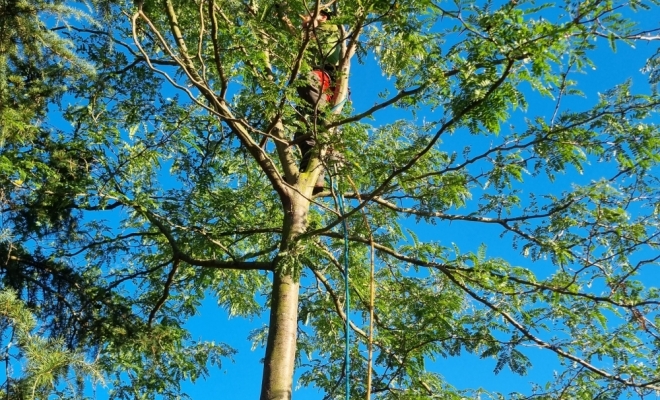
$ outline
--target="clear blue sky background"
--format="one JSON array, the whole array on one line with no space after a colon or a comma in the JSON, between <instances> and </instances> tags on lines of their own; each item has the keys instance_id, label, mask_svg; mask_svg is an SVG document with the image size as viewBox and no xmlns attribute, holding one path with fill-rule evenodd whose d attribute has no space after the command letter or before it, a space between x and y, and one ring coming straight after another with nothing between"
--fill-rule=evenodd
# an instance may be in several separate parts
<instances>
[{"instance_id":1,"label":"clear blue sky background","mask_svg":"<svg viewBox=\"0 0 660 400\"><path fill-rule=\"evenodd\" d=\"M262 368L260 361L264 354L264 348L251 349L251 343L246 339L250 331L268 323L268 314L250 321L238 318L229 319L226 312L218 308L213 299L207 299L197 316L190 321L189 326L195 338L228 343L239 351L232 362L227 359L219 370L213 370L210 377L193 385L186 385L188 393L196 400L213 399L255 399L259 396ZM449 383L458 388L472 388L481 387L506 394L512 391L531 393L531 382L544 383L552 379L553 370L558 364L554 354L530 348L526 353L532 358L533 365L527 376L518 376L505 369L497 375L492 374L496 361L492 359L481 359L465 352L459 357L437 360L428 364L428 369L443 375ZM563 109L586 110L597 101L597 93L606 90L630 77L633 82L633 91L637 93L650 93L647 78L639 72L648 57L656 51L658 43L639 44L636 49L621 43L613 54L604 39L600 39L599 49L591 56L597 68L571 77L581 82L580 86L586 97L567 99L563 104ZM488 256L503 257L513 264L532 268L538 275L543 276L555 271L550 262L531 262L512 249L510 238L499 238L501 230L494 227L456 222L434 226L415 224L412 220L407 223L422 239L430 239L446 243L456 243L461 250L475 250L481 242L488 246ZM371 56L365 65L353 64L350 84L354 106L357 111L364 110L378 101L377 94L388 82L383 79ZM582 176L574 171L560 176L553 185L535 179L521 187L526 192L560 190L573 182L587 182L601 177L590 172ZM541 98L530 92L530 102L528 111L514 113L511 123L522 131L525 119L540 115L549 118L553 113L554 101ZM463 145L477 141L490 141L487 137L470 135L466 132L459 131L450 138L445 138L444 146L461 150ZM313 388L294 390L294 400L314 400L322 398L322 394ZM386 109L377 113L374 126L402 117L400 112ZM640 13L634 16L658 25L658 16L651 13ZM438 119L438 115L423 113L417 115L418 120ZM651 285L660 279L660 274L646 278ZM506 134L509 128L503 125L502 134Z\"/></svg>"}]
</instances>

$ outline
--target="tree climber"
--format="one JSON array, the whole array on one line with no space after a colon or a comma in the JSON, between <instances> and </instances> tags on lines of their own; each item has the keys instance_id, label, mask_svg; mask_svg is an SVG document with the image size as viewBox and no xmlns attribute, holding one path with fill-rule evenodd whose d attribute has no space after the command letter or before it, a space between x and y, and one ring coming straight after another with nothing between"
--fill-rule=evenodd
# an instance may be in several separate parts
<instances>
[{"instance_id":1,"label":"tree climber","mask_svg":"<svg viewBox=\"0 0 660 400\"><path fill-rule=\"evenodd\" d=\"M298 95L310 106L318 121L322 121L320 117L334 98L337 71L341 56L341 35L337 26L328 22L334 15L328 10L320 10L317 18L312 22L313 16L303 17L303 27L305 32L310 35L313 57L312 63L313 69L307 75L307 85L297 87ZM299 142L298 145L302 154L300 168L302 172L306 171L311 157L311 151L317 143L313 136ZM324 191L324 171L319 174L313 190L313 194ZM305 134L297 130L294 140L299 138Z\"/></svg>"},{"instance_id":2,"label":"tree climber","mask_svg":"<svg viewBox=\"0 0 660 400\"><path fill-rule=\"evenodd\" d=\"M310 35L310 46L312 47L313 57L309 62L313 67L312 71L307 75L308 85L298 87L298 95L310 105L316 108L325 107L332 98L332 92L341 55L340 34L338 27L327 22L332 18L333 14L329 11L325 10L321 10L317 18L312 22L313 16L309 16L303 17L303 26L305 33Z\"/></svg>"},{"instance_id":3,"label":"tree climber","mask_svg":"<svg viewBox=\"0 0 660 400\"><path fill-rule=\"evenodd\" d=\"M341 56L341 34L337 26L327 22L334 16L330 10L320 10L316 18L312 15L303 16L303 29L306 39L310 40L309 45L311 49L306 60L313 68L305 76L306 84L297 88L298 95L307 105L300 110L302 115L314 115L316 123L323 122L322 116L327 107L333 100L338 68ZM306 172L316 141L312 133L299 130L295 133L294 138L302 154L299 168L301 172ZM314 186L313 193L316 194L324 190L324 173L322 170ZM296 32L288 18L281 14L281 17L291 32Z\"/></svg>"}]
</instances>

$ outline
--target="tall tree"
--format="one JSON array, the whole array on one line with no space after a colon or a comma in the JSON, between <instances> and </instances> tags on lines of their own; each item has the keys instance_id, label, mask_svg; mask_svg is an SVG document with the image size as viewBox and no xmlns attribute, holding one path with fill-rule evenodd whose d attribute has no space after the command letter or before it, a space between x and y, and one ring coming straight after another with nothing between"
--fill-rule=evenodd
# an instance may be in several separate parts
<instances>
[{"instance_id":1,"label":"tall tree","mask_svg":"<svg viewBox=\"0 0 660 400\"><path fill-rule=\"evenodd\" d=\"M425 366L429 358L473 353L483 358L495 358L494 369L525 373L531 365L527 348L540 348L563 367L554 377L512 397L596 398L657 391L658 290L645 285L645 272L657 265L659 131L652 118L657 110L658 54L646 63L651 89L636 93L626 76L590 104L578 102L581 78L590 76L597 45L613 47L657 40L659 29L636 22L634 11L657 12L655 1L589 1L539 4L534 1L444 3L424 0L306 2L293 0L283 4L269 0L150 0L136 3L98 2L100 23L70 21L62 26L47 20L42 29L75 43L76 56L96 69L67 88L68 105L60 107L82 161L67 165L85 171L73 190L66 179L66 208L81 218L61 226L44 213L32 215L34 226L22 222L20 208L10 207L5 213L19 237L31 238L30 249L46 261L68 265L104 310L86 319L99 328L76 338L72 345L98 346L104 367L114 372L115 397L177 395L179 380L206 374L206 364L232 352L225 346L191 342L184 325L205 296L212 295L233 315L251 317L270 310L268 328L251 335L265 346L261 399L291 399L294 367L302 368L301 383L318 386L330 398L342 397L348 388L354 398L472 397L481 389L459 390ZM297 94L314 64L309 54L324 44L313 23L303 23L298 15L315 17L329 8L342 43L331 105L312 113ZM362 70L389 80L372 79L381 100L369 107L347 102L349 81ZM490 232L503 235L524 258L522 267L487 253ZM446 244L464 227L473 225L484 231L468 250ZM444 241L426 240L415 232L414 220L442 227ZM311 137L317 142L303 171L296 144ZM389 109L401 110L408 117L379 125L370 118ZM347 324L352 334L350 371L341 345ZM567 185L561 177L571 170L589 177ZM331 181L321 193L313 189L323 170ZM522 112L537 111L531 101L551 106L536 116L519 117ZM343 286L347 271L352 305L348 314ZM45 221L57 231L37 230ZM57 146L44 153L56 159ZM52 204L36 198L34 206ZM353 81L354 93L365 88Z\"/></svg>"},{"instance_id":2,"label":"tall tree","mask_svg":"<svg viewBox=\"0 0 660 400\"><path fill-rule=\"evenodd\" d=\"M209 363L218 363L220 356L232 354L226 346L209 343L192 343L188 333L176 327L146 329L146 320L131 312L131 303L123 294L121 284L131 278L113 275L113 282L108 282L100 268L103 262L85 264L84 257L77 257L86 247L67 252L65 243L88 240L85 229L79 225L85 210L97 209L98 205L90 204L87 190L95 187L93 172L101 153L87 142L89 136L71 115L66 103L95 82L103 82L108 75L98 76L94 63L99 62L71 39L69 22L80 21L98 33L102 21L112 21L107 11L111 4L92 4L100 9L93 17L88 10L67 6L64 1L7 1L0 1L0 187L2 210L2 230L0 238L0 285L2 292L4 318L0 328L3 340L4 382L1 387L3 398L82 398L82 391L75 390L87 377L96 380L101 371L113 377L117 363L131 365L130 371L140 375L128 383L114 382L112 393L117 398L143 393L178 393L182 376L194 380L206 371ZM43 337L31 334L32 323L15 322L16 318L31 318L11 293L16 293L38 320ZM102 252L98 242L88 246Z\"/></svg>"}]
</instances>

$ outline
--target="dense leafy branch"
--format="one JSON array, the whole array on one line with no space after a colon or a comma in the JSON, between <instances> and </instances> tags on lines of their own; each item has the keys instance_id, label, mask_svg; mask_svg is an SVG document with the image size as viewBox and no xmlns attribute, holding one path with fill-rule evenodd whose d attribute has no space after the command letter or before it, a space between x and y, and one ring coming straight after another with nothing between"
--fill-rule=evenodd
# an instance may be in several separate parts
<instances>
[{"instance_id":1,"label":"dense leafy branch","mask_svg":"<svg viewBox=\"0 0 660 400\"><path fill-rule=\"evenodd\" d=\"M209 268L248 270L272 270L273 266L271 262L252 262L236 260L230 261L226 261L207 259L206 260L194 258L182 251L171 231L159 218L149 211L144 209L138 205L134 205L135 209L144 215L153 225L157 227L162 235L166 238L172 249L172 253L175 260L179 260L191 265Z\"/></svg>"},{"instance_id":2,"label":"dense leafy branch","mask_svg":"<svg viewBox=\"0 0 660 400\"><path fill-rule=\"evenodd\" d=\"M364 196L364 201L341 217L332 222L325 227L317 230L306 233L306 236L314 236L326 232L341 223L343 219L348 218L359 211L369 203L372 197L380 195L380 192L384 191L397 176L402 174L414 166L417 161L430 151L443 134L452 129L464 116L477 107L500 85L504 82L514 63L511 59L500 77L488 90L484 97L468 105L447 121L443 123L441 127L428 141L424 148L411 157L403 166L391 172L385 180L377 185L374 191L368 196Z\"/></svg>"},{"instance_id":3,"label":"dense leafy branch","mask_svg":"<svg viewBox=\"0 0 660 400\"><path fill-rule=\"evenodd\" d=\"M495 311L500 315L526 337L537 344L542 348L546 348L556 353L561 356L566 358L605 378L612 379L622 383L628 386L654 389L658 389L657 383L660 382L658 379L645 382L635 382L633 377L626 379L618 375L613 375L589 363L583 359L575 356L565 351L558 347L547 342L532 334L530 330L525 327L509 314L473 291L462 283L447 271L443 271L449 279L462 289L478 302Z\"/></svg>"}]
</instances>

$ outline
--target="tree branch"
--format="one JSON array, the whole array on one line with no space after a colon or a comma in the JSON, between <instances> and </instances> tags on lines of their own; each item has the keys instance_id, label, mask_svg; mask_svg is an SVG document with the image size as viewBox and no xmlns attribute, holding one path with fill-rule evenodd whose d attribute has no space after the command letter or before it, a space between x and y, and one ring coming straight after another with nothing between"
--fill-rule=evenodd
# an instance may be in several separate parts
<instances>
[{"instance_id":1,"label":"tree branch","mask_svg":"<svg viewBox=\"0 0 660 400\"><path fill-rule=\"evenodd\" d=\"M372 197L377 196L388 187L390 183L394 178L408 170L433 148L442 135L455 125L466 115L483 103L496 89L502 85L508 76L514 64L515 60L511 59L507 64L499 79L491 85L483 97L469 104L457 112L453 117L446 121L424 147L424 148L411 157L409 161L401 167L395 170L372 192L371 196L365 198L365 200L339 218L322 228L305 233L301 237L309 237L323 233L328 231L339 224L345 219L350 217L368 204Z\"/></svg>"},{"instance_id":2,"label":"tree branch","mask_svg":"<svg viewBox=\"0 0 660 400\"><path fill-rule=\"evenodd\" d=\"M478 302L500 315L525 337L538 345L539 347L548 349L563 357L572 361L605 378L619 382L627 386L660 390L660 386L656 385L660 380L653 380L648 382L638 383L634 382L632 377L629 379L625 379L618 375L611 374L591 364L585 360L570 353L533 335L530 330L525 327L509 314L476 293L456 279L450 271L444 268L437 268L442 271L447 278Z\"/></svg>"},{"instance_id":3,"label":"tree branch","mask_svg":"<svg viewBox=\"0 0 660 400\"><path fill-rule=\"evenodd\" d=\"M273 271L273 266L272 262L252 262L236 260L237 261L227 261L211 259L197 259L182 251L171 232L154 214L138 205L132 205L135 209L157 227L166 239L172 249L173 257L182 261L190 265L208 268L244 270L258 270Z\"/></svg>"},{"instance_id":4,"label":"tree branch","mask_svg":"<svg viewBox=\"0 0 660 400\"><path fill-rule=\"evenodd\" d=\"M164 285L162 296L160 297L151 311L149 315L147 326L151 327L155 315L163 305L169 296L169 292L173 282L174 277L178 269L180 261L175 258L172 263L172 268L168 274L166 281Z\"/></svg>"}]
</instances>

